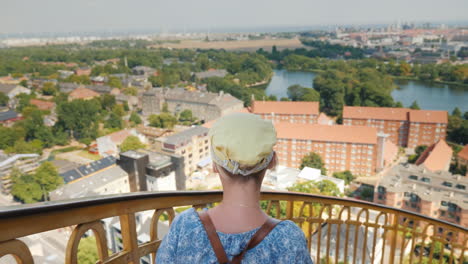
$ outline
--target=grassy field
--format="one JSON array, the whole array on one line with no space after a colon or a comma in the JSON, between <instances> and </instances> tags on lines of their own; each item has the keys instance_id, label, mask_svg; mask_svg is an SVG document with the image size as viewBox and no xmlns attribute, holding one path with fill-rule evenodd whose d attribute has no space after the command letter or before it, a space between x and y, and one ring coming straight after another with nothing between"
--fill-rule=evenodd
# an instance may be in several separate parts
<instances>
[{"instance_id":1,"label":"grassy field","mask_svg":"<svg viewBox=\"0 0 468 264\"><path fill-rule=\"evenodd\" d=\"M161 48L184 49L215 49L238 50L245 50L254 51L262 48L266 50L270 50L272 46L276 45L279 50L289 48L291 49L305 47L300 41L301 40L294 38L296 39L266 39L260 40L226 41L210 41L210 42L199 40L184 40L179 43L164 43L151 46L153 48Z\"/></svg>"},{"instance_id":2,"label":"grassy field","mask_svg":"<svg viewBox=\"0 0 468 264\"><path fill-rule=\"evenodd\" d=\"M102 158L98 155L89 153L88 151L84 150L81 151L76 154L84 158L86 158L91 160L95 160L95 161L100 159Z\"/></svg>"}]
</instances>

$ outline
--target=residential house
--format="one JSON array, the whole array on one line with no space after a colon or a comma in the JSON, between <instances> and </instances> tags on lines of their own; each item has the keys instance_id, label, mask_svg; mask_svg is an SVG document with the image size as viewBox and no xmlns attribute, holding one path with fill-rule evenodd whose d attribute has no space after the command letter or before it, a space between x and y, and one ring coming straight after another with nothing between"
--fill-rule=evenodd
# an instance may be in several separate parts
<instances>
[{"instance_id":1,"label":"residential house","mask_svg":"<svg viewBox=\"0 0 468 264\"><path fill-rule=\"evenodd\" d=\"M90 100L96 97L100 97L99 93L96 92L87 88L82 87L78 87L70 93L68 97L69 101L75 100L78 99L86 100Z\"/></svg>"}]
</instances>

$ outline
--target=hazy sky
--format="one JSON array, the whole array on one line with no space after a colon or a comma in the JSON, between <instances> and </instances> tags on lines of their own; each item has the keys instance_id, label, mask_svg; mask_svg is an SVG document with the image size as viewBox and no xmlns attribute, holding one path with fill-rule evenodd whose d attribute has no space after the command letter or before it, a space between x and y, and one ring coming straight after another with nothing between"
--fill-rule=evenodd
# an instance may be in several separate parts
<instances>
[{"instance_id":1,"label":"hazy sky","mask_svg":"<svg viewBox=\"0 0 468 264\"><path fill-rule=\"evenodd\" d=\"M0 0L0 33L81 31L138 29L173 30L184 27L188 30L199 28L208 28L217 29L229 27L243 28L248 27L271 26L295 26L329 24L345 24L384 23L398 21L449 21L468 20L468 0L462 0L298 0L135 0Z\"/></svg>"}]
</instances>

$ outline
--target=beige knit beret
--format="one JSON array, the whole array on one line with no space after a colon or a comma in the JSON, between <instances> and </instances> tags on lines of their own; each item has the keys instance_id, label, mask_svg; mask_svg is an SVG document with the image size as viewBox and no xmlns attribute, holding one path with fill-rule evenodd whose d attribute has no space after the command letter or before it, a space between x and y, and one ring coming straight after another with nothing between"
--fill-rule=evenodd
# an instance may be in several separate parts
<instances>
[{"instance_id":1,"label":"beige knit beret","mask_svg":"<svg viewBox=\"0 0 468 264\"><path fill-rule=\"evenodd\" d=\"M240 174L246 176L264 169L269 165L273 156L273 147L276 142L276 131L271 121L263 119L253 114L241 113L234 113L220 118L215 122L210 130L209 135L211 143L211 153L213 161L233 174Z\"/></svg>"}]
</instances>

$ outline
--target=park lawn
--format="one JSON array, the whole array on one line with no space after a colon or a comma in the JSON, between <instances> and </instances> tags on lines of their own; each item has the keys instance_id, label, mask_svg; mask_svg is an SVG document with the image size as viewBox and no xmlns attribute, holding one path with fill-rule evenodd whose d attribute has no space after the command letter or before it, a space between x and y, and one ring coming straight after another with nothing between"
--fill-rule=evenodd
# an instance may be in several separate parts
<instances>
[{"instance_id":1,"label":"park lawn","mask_svg":"<svg viewBox=\"0 0 468 264\"><path fill-rule=\"evenodd\" d=\"M100 160L102 157L96 154L89 153L88 151L84 150L81 151L76 154L81 157L93 160Z\"/></svg>"}]
</instances>

